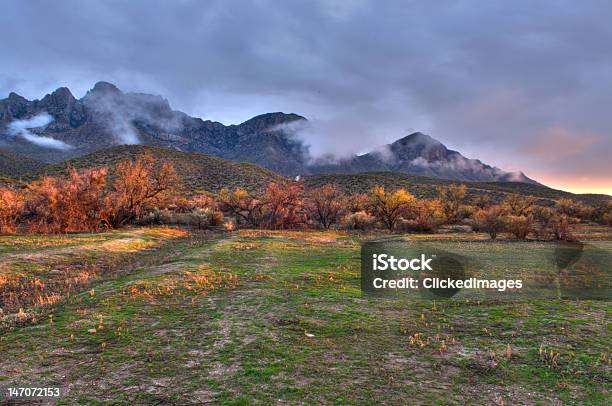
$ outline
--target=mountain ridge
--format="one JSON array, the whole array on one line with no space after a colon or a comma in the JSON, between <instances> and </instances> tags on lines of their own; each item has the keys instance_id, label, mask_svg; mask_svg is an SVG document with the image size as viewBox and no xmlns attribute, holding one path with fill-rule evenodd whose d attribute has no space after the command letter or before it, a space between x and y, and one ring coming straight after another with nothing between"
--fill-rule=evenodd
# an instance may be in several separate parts
<instances>
[{"instance_id":1,"label":"mountain ridge","mask_svg":"<svg viewBox=\"0 0 612 406\"><path fill-rule=\"evenodd\" d=\"M0 100L0 148L48 163L56 163L117 145L140 144L189 152L198 152L236 161L254 163L286 176L332 173L354 173L378 171L389 171L465 181L514 181L528 183L538 183L521 173L506 172L475 159L468 159L429 136L419 132L408 135L369 153L327 163L314 160L309 156L308 147L300 138L285 129L286 125L298 122L307 123L307 119L297 114L278 112L260 114L240 124L228 125L191 116L171 108L168 100L158 95L129 92L125 93L109 82L98 82L81 98L77 100L67 87L61 87L39 100L28 100L12 91L7 98ZM46 114L48 123L44 126L28 127L33 119Z\"/></svg>"}]
</instances>

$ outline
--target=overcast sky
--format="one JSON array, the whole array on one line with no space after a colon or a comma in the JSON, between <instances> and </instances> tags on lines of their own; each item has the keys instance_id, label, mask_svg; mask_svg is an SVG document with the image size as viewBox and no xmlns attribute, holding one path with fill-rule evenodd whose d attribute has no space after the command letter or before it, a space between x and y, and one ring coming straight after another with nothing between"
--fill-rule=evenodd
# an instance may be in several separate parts
<instances>
[{"instance_id":1,"label":"overcast sky","mask_svg":"<svg viewBox=\"0 0 612 406\"><path fill-rule=\"evenodd\" d=\"M298 113L312 120L315 130L307 141L315 153L329 151L337 153L362 152L419 130L468 156L508 170L520 170L543 183L568 190L612 192L612 3L608 1L369 1L365 0L273 1L4 1L0 13L1 60L0 99L12 91L33 99L66 85L79 98L99 80L111 81L123 90L162 94L174 108L195 116L235 124L261 113L278 111Z\"/></svg>"}]
</instances>

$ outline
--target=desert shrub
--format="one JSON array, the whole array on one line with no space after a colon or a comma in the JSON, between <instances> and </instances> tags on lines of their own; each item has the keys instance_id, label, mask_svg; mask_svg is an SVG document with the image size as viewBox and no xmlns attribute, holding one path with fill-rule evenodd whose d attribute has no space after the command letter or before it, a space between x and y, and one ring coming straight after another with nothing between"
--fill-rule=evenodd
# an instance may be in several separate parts
<instances>
[{"instance_id":1,"label":"desert shrub","mask_svg":"<svg viewBox=\"0 0 612 406\"><path fill-rule=\"evenodd\" d=\"M445 217L442 203L439 199L419 200L417 199L408 211L406 218L399 222L399 228L401 231L416 232L435 232L440 225L444 223Z\"/></svg>"},{"instance_id":2,"label":"desert shrub","mask_svg":"<svg viewBox=\"0 0 612 406\"><path fill-rule=\"evenodd\" d=\"M458 211L459 216L459 220L473 218L474 214L480 209L476 206L473 205L461 204Z\"/></svg>"},{"instance_id":3,"label":"desert shrub","mask_svg":"<svg viewBox=\"0 0 612 406\"><path fill-rule=\"evenodd\" d=\"M223 221L223 214L219 211L208 208L196 208L189 212L177 211L166 209L156 209L152 210L138 220L138 224L145 225L180 225L193 227L199 229L208 229L208 228L221 225Z\"/></svg>"},{"instance_id":4,"label":"desert shrub","mask_svg":"<svg viewBox=\"0 0 612 406\"><path fill-rule=\"evenodd\" d=\"M236 228L236 224L235 220L231 219L224 219L222 225L225 231L226 231L230 232L235 230Z\"/></svg>"},{"instance_id":5,"label":"desert shrub","mask_svg":"<svg viewBox=\"0 0 612 406\"><path fill-rule=\"evenodd\" d=\"M533 231L533 226L534 220L532 215L525 216L523 215L518 216L514 215L507 216L506 225L507 231L513 235L517 239L526 239L528 235Z\"/></svg>"},{"instance_id":6,"label":"desert shrub","mask_svg":"<svg viewBox=\"0 0 612 406\"><path fill-rule=\"evenodd\" d=\"M219 210L219 205L213 196L206 194L200 194L194 196L188 197L181 195L174 195L169 198L166 205L167 208L175 212L180 212L187 213L199 208L210 208L214 210Z\"/></svg>"},{"instance_id":7,"label":"desert shrub","mask_svg":"<svg viewBox=\"0 0 612 406\"><path fill-rule=\"evenodd\" d=\"M192 197L187 200L187 206L192 209L203 208L208 208L214 210L218 209L218 204L214 197L209 195L204 194L200 194Z\"/></svg>"},{"instance_id":8,"label":"desert shrub","mask_svg":"<svg viewBox=\"0 0 612 406\"><path fill-rule=\"evenodd\" d=\"M474 221L474 228L477 230L481 230L487 233L494 241L498 234L504 231L506 227L505 212L502 206L496 205L485 209L481 209L475 213L473 217Z\"/></svg>"},{"instance_id":9,"label":"desert shrub","mask_svg":"<svg viewBox=\"0 0 612 406\"><path fill-rule=\"evenodd\" d=\"M271 182L266 189L264 197L264 226L273 229L290 229L307 224L307 216L304 198L304 186L302 182L294 181L288 181L286 182Z\"/></svg>"},{"instance_id":10,"label":"desert shrub","mask_svg":"<svg viewBox=\"0 0 612 406\"><path fill-rule=\"evenodd\" d=\"M539 239L550 239L551 237L557 240L566 240L570 241L574 240L574 236L572 234L571 225L573 221L578 221L578 220L565 214L559 212L555 209L544 207L534 208L533 215L536 223L535 225L534 232Z\"/></svg>"},{"instance_id":11,"label":"desert shrub","mask_svg":"<svg viewBox=\"0 0 612 406\"><path fill-rule=\"evenodd\" d=\"M607 212L603 214L601 218L601 223L605 225L612 226L612 212Z\"/></svg>"},{"instance_id":12,"label":"desert shrub","mask_svg":"<svg viewBox=\"0 0 612 406\"><path fill-rule=\"evenodd\" d=\"M355 213L367 210L369 206L370 198L368 194L362 193L353 193L347 197L346 201L347 205L347 210L351 213Z\"/></svg>"},{"instance_id":13,"label":"desert shrub","mask_svg":"<svg viewBox=\"0 0 612 406\"><path fill-rule=\"evenodd\" d=\"M13 190L6 188L0 188L0 234L11 234L16 232L19 219L23 213L24 207L24 200L21 194Z\"/></svg>"},{"instance_id":14,"label":"desert shrub","mask_svg":"<svg viewBox=\"0 0 612 406\"><path fill-rule=\"evenodd\" d=\"M197 228L201 228L202 229L214 226L220 226L223 222L223 213L217 210L214 210L210 208L198 208L191 212L191 225Z\"/></svg>"},{"instance_id":15,"label":"desert shrub","mask_svg":"<svg viewBox=\"0 0 612 406\"><path fill-rule=\"evenodd\" d=\"M331 184L327 184L321 187L311 190L308 194L307 203L307 207L310 218L317 222L323 229L328 229L339 221L342 215L346 211L347 203L346 196L340 192L338 188Z\"/></svg>"},{"instance_id":16,"label":"desert shrub","mask_svg":"<svg viewBox=\"0 0 612 406\"><path fill-rule=\"evenodd\" d=\"M237 187L233 192L225 188L217 194L217 200L220 208L225 214L236 219L236 226L245 225L256 227L260 226L263 220L263 208L264 204L263 200L251 194L247 191Z\"/></svg>"},{"instance_id":17,"label":"desert shrub","mask_svg":"<svg viewBox=\"0 0 612 406\"><path fill-rule=\"evenodd\" d=\"M177 183L176 173L170 164L158 165L151 156L146 155L138 158L134 162L128 161L117 163L113 177L109 176L109 171L105 168L78 171L69 166L67 178L45 177L28 185L25 194L25 205L23 217L31 232L45 233L87 232L119 227L135 221L154 208L163 207L170 199Z\"/></svg>"},{"instance_id":18,"label":"desert shrub","mask_svg":"<svg viewBox=\"0 0 612 406\"><path fill-rule=\"evenodd\" d=\"M510 215L519 217L520 216L528 216L532 213L535 202L535 198L531 196L524 196L514 193L507 195L503 201L502 205L503 205Z\"/></svg>"},{"instance_id":19,"label":"desert shrub","mask_svg":"<svg viewBox=\"0 0 612 406\"><path fill-rule=\"evenodd\" d=\"M115 178L111 185L109 190L104 199L104 223L111 228L117 228L125 225L139 218L148 211L157 208L162 208L169 204L178 184L178 178L174 167L168 163L158 164L151 155L146 154L133 161L124 161L117 164L115 168Z\"/></svg>"},{"instance_id":20,"label":"desert shrub","mask_svg":"<svg viewBox=\"0 0 612 406\"><path fill-rule=\"evenodd\" d=\"M551 219L555 216L557 212L553 209L549 207L536 206L533 210L533 216L535 221L534 228L534 232L537 238L544 240L549 239L551 236L550 224Z\"/></svg>"},{"instance_id":21,"label":"desert shrub","mask_svg":"<svg viewBox=\"0 0 612 406\"><path fill-rule=\"evenodd\" d=\"M581 202L563 198L558 200L556 207L560 214L567 215L565 216L576 218L583 220L590 220L596 212L594 208Z\"/></svg>"},{"instance_id":22,"label":"desert shrub","mask_svg":"<svg viewBox=\"0 0 612 406\"><path fill-rule=\"evenodd\" d=\"M612 225L612 202L601 202L592 207L590 216L590 220L597 223L604 225Z\"/></svg>"},{"instance_id":23,"label":"desert shrub","mask_svg":"<svg viewBox=\"0 0 612 406\"><path fill-rule=\"evenodd\" d=\"M373 228L376 222L376 218L364 211L360 211L355 213L350 213L344 216L341 221L341 224L343 228L351 230L359 230L364 231Z\"/></svg>"},{"instance_id":24,"label":"desert shrub","mask_svg":"<svg viewBox=\"0 0 612 406\"><path fill-rule=\"evenodd\" d=\"M28 186L26 205L29 227L32 232L43 233L58 233L92 231L98 231L104 227L103 217L106 209L104 200L107 174L107 169L86 170L80 173L75 168L69 168L69 179L62 179L47 177Z\"/></svg>"},{"instance_id":25,"label":"desert shrub","mask_svg":"<svg viewBox=\"0 0 612 406\"><path fill-rule=\"evenodd\" d=\"M563 240L570 241L574 240L574 236L572 235L570 218L566 214L561 214L555 213L550 219L547 224L548 228L556 240Z\"/></svg>"},{"instance_id":26,"label":"desert shrub","mask_svg":"<svg viewBox=\"0 0 612 406\"><path fill-rule=\"evenodd\" d=\"M492 197L488 194L483 194L485 195L479 195L475 197L472 200L472 204L477 207L476 208L480 209L484 209L489 207L493 205L493 201ZM476 210L474 213L475 214Z\"/></svg>"},{"instance_id":27,"label":"desert shrub","mask_svg":"<svg viewBox=\"0 0 612 406\"><path fill-rule=\"evenodd\" d=\"M371 213L390 231L394 230L399 219L403 216L407 216L409 210L416 202L416 198L404 189L399 189L392 192L386 192L384 187L375 187L371 192L369 205Z\"/></svg>"},{"instance_id":28,"label":"desert shrub","mask_svg":"<svg viewBox=\"0 0 612 406\"><path fill-rule=\"evenodd\" d=\"M233 191L224 188L218 193L217 198L220 209L227 215L236 219L237 225L242 225L275 229L287 229L305 225L308 219L304 195L304 187L302 182L287 181L289 182L273 182L269 184L263 196L259 197L252 194L243 189L238 188Z\"/></svg>"},{"instance_id":29,"label":"desert shrub","mask_svg":"<svg viewBox=\"0 0 612 406\"><path fill-rule=\"evenodd\" d=\"M438 191L439 198L442 203L446 221L451 224L455 223L462 219L460 209L461 205L465 203L467 193L467 189L465 185L451 185L445 188L440 188Z\"/></svg>"}]
</instances>

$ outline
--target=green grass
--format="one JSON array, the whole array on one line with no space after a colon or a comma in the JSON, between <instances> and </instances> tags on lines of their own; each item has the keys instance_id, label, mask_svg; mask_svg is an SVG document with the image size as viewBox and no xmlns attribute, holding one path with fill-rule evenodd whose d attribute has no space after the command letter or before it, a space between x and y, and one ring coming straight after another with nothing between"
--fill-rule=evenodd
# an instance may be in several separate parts
<instances>
[{"instance_id":1,"label":"green grass","mask_svg":"<svg viewBox=\"0 0 612 406\"><path fill-rule=\"evenodd\" d=\"M159 247L172 253L163 260L99 281L92 296L86 290L73 296L38 323L6 332L0 338L0 387L27 382L44 386L69 385L69 393L59 404L218 404L233 405L289 403L316 404L449 404L610 404L610 309L609 302L556 300L512 302L449 301L442 302L378 299L361 296L359 282L359 236L339 233L242 231L232 234L201 238L180 238ZM214 272L238 277L237 285L220 284L199 289L187 283L192 277L209 275ZM10 240L0 240L0 248L17 252L50 250L33 239L10 245ZM86 246L97 238L117 238L112 236L76 235L55 240L58 247ZM481 252L476 243L448 240L435 243L471 255ZM488 245L510 257L527 249L524 245L505 241ZM539 353L540 346L560 354L556 367L549 364ZM152 290L148 296L133 294L129 288L143 283ZM509 344L513 350L510 358L505 354ZM447 349L440 350L443 339Z\"/></svg>"}]
</instances>

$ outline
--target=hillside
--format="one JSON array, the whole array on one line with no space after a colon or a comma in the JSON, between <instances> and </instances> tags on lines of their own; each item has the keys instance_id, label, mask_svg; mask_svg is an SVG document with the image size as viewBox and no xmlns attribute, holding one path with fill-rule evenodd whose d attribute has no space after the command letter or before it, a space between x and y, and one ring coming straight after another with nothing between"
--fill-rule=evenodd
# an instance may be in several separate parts
<instances>
[{"instance_id":1,"label":"hillside","mask_svg":"<svg viewBox=\"0 0 612 406\"><path fill-rule=\"evenodd\" d=\"M41 162L16 153L0 149L0 177L18 177L27 173L38 171L46 165Z\"/></svg>"},{"instance_id":2,"label":"hillside","mask_svg":"<svg viewBox=\"0 0 612 406\"><path fill-rule=\"evenodd\" d=\"M174 165L187 193L197 191L206 191L215 192L224 187L234 188L241 187L251 191L261 191L269 182L283 179L283 177L269 170L252 164L236 162L198 153L190 153L162 148L137 145L123 145L99 151L61 163L48 165L27 175L24 179L32 179L45 175L64 175L69 164L78 169L109 166L126 159L133 159L137 156L146 153L153 155L156 159L170 162ZM329 183L337 185L345 191L351 193L357 192L362 193L368 192L375 186L381 185L388 189L404 188L419 197L435 197L439 187L454 184L465 184L471 197L488 194L495 200L501 200L508 192L534 196L540 199L542 204L552 204L554 199L567 198L579 200L592 205L609 201L612 197L605 195L588 194L580 195L554 189L542 185L516 182L461 182L393 172L369 172L353 174L326 174L303 177L307 189Z\"/></svg>"},{"instance_id":3,"label":"hillside","mask_svg":"<svg viewBox=\"0 0 612 406\"><path fill-rule=\"evenodd\" d=\"M269 182L280 179L280 176L271 171L252 164L240 163L198 153L189 153L161 148L132 145L123 145L95 152L82 157L76 158L63 163L50 165L39 171L35 176L48 175L60 175L65 173L68 164L78 169L85 168L111 166L118 162L128 159L132 159L147 152L159 160L169 162L173 164L180 178L187 193L206 190L214 193L224 187L240 187L250 190L259 190L266 186Z\"/></svg>"},{"instance_id":4,"label":"hillside","mask_svg":"<svg viewBox=\"0 0 612 406\"><path fill-rule=\"evenodd\" d=\"M354 174L328 174L304 177L307 187L317 187L327 183L335 184L347 192L352 192L364 193L379 185L389 189L404 188L418 197L430 198L437 196L437 189L441 186L465 184L471 197L485 194L489 194L496 200L500 200L508 193L515 193L534 196L540 199L542 204L550 203L554 200L562 198L568 198L582 201L589 204L595 204L610 201L612 197L607 195L585 194L586 195L575 194L550 188L542 185L514 182L460 182L392 172L369 172Z\"/></svg>"}]
</instances>

